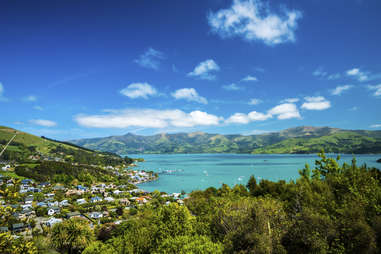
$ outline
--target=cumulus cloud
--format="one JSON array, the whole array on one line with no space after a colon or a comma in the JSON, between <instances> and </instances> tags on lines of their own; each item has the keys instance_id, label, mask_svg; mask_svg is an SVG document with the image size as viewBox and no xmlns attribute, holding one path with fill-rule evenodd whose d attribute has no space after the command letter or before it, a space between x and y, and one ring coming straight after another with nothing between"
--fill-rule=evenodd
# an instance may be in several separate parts
<instances>
[{"instance_id":1,"label":"cumulus cloud","mask_svg":"<svg viewBox=\"0 0 381 254\"><path fill-rule=\"evenodd\" d=\"M377 84L379 85L370 85L367 87L371 90L374 90L374 94L372 95L377 96L381 96L381 84Z\"/></svg>"},{"instance_id":2,"label":"cumulus cloud","mask_svg":"<svg viewBox=\"0 0 381 254\"><path fill-rule=\"evenodd\" d=\"M296 10L289 10L283 9L282 15L279 15L271 11L266 3L264 3L260 0L234 0L231 7L227 9L222 9L214 13L212 11L208 16L208 21L212 31L216 33L223 38L238 36L248 41L259 40L263 41L266 45L274 45L282 43L295 41L295 35L294 33L297 27L297 22L302 16L301 12Z\"/></svg>"},{"instance_id":3,"label":"cumulus cloud","mask_svg":"<svg viewBox=\"0 0 381 254\"><path fill-rule=\"evenodd\" d=\"M259 112L253 111L247 114L241 113L236 113L229 117L225 122L226 123L231 124L229 123L243 124L247 124L250 122L259 121L263 121L268 119L272 117L272 115L270 114L264 114Z\"/></svg>"},{"instance_id":4,"label":"cumulus cloud","mask_svg":"<svg viewBox=\"0 0 381 254\"><path fill-rule=\"evenodd\" d=\"M311 110L323 110L327 109L331 107L330 101L326 100L325 98L321 96L316 96L318 97L304 97L305 101L302 105L301 107L304 109Z\"/></svg>"},{"instance_id":5,"label":"cumulus cloud","mask_svg":"<svg viewBox=\"0 0 381 254\"><path fill-rule=\"evenodd\" d=\"M242 81L246 82L253 81L258 81L258 79L256 77L249 75L247 76L240 81Z\"/></svg>"},{"instance_id":6,"label":"cumulus cloud","mask_svg":"<svg viewBox=\"0 0 381 254\"><path fill-rule=\"evenodd\" d=\"M332 95L341 95L342 93L343 92L352 88L354 86L350 85L344 85L342 86L338 86L334 89L331 92Z\"/></svg>"},{"instance_id":7,"label":"cumulus cloud","mask_svg":"<svg viewBox=\"0 0 381 254\"><path fill-rule=\"evenodd\" d=\"M251 105L257 105L263 102L262 100L256 98L252 98L249 102L248 104Z\"/></svg>"},{"instance_id":8,"label":"cumulus cloud","mask_svg":"<svg viewBox=\"0 0 381 254\"><path fill-rule=\"evenodd\" d=\"M381 128L381 124L374 124L369 127L371 128Z\"/></svg>"},{"instance_id":9,"label":"cumulus cloud","mask_svg":"<svg viewBox=\"0 0 381 254\"><path fill-rule=\"evenodd\" d=\"M114 110L102 115L76 115L75 120L79 125L87 127L104 128L126 128L134 126L134 127L155 128L178 127L184 127L205 126L218 125L224 118L196 110L188 113L178 109L168 110L146 109L127 109L125 110Z\"/></svg>"},{"instance_id":10,"label":"cumulus cloud","mask_svg":"<svg viewBox=\"0 0 381 254\"><path fill-rule=\"evenodd\" d=\"M136 63L142 67L151 69L158 70L161 62L165 57L165 55L161 52L152 48L149 48L148 50L141 55L140 54L139 58L135 60Z\"/></svg>"},{"instance_id":11,"label":"cumulus cloud","mask_svg":"<svg viewBox=\"0 0 381 254\"><path fill-rule=\"evenodd\" d=\"M285 103L276 106L272 108L265 114L260 112L254 111L251 112L247 114L241 113L236 113L229 117L225 122L226 123L247 124L251 122L258 121L264 121L273 117L277 117L277 119L281 120L295 118L301 118L299 111L295 104L289 103Z\"/></svg>"},{"instance_id":12,"label":"cumulus cloud","mask_svg":"<svg viewBox=\"0 0 381 254\"><path fill-rule=\"evenodd\" d=\"M212 59L208 59L200 63L195 67L193 71L187 74L188 76L195 77L206 80L214 80L216 77L214 73L220 70L220 68L217 63L213 60Z\"/></svg>"},{"instance_id":13,"label":"cumulus cloud","mask_svg":"<svg viewBox=\"0 0 381 254\"><path fill-rule=\"evenodd\" d=\"M121 90L120 91L121 94L128 97L132 99L135 99L141 97L145 99L146 99L150 96L153 96L157 94L157 90L149 84L147 83L132 83L125 88Z\"/></svg>"},{"instance_id":14,"label":"cumulus cloud","mask_svg":"<svg viewBox=\"0 0 381 254\"><path fill-rule=\"evenodd\" d=\"M277 116L277 118L281 120L295 118L301 118L299 111L295 104L291 103L284 103L274 107L268 111L269 114Z\"/></svg>"},{"instance_id":15,"label":"cumulus cloud","mask_svg":"<svg viewBox=\"0 0 381 254\"><path fill-rule=\"evenodd\" d=\"M188 101L192 101L204 104L206 104L208 103L206 98L199 95L195 89L193 88L182 88L184 89L179 89L172 93L171 95L176 99L184 99Z\"/></svg>"},{"instance_id":16,"label":"cumulus cloud","mask_svg":"<svg viewBox=\"0 0 381 254\"><path fill-rule=\"evenodd\" d=\"M222 88L228 91L234 91L241 90L244 88L237 85L235 83L231 83L233 84L227 85L222 86Z\"/></svg>"},{"instance_id":17,"label":"cumulus cloud","mask_svg":"<svg viewBox=\"0 0 381 254\"><path fill-rule=\"evenodd\" d=\"M36 125L47 127L53 127L57 125L57 123L53 121L49 120L41 119L32 119L34 120L30 120L29 122Z\"/></svg>"},{"instance_id":18,"label":"cumulus cloud","mask_svg":"<svg viewBox=\"0 0 381 254\"><path fill-rule=\"evenodd\" d=\"M283 100L282 99L281 103L295 103L299 101L299 98L287 98Z\"/></svg>"},{"instance_id":19,"label":"cumulus cloud","mask_svg":"<svg viewBox=\"0 0 381 254\"><path fill-rule=\"evenodd\" d=\"M361 82L369 80L368 79L368 72L361 71L359 68L354 68L349 70L345 73L349 76L355 78L359 81Z\"/></svg>"}]
</instances>

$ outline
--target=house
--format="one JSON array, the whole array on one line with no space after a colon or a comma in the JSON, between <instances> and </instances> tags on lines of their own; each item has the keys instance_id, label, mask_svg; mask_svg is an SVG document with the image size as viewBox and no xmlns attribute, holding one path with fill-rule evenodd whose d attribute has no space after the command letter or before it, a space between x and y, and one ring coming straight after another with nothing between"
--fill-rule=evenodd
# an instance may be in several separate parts
<instances>
[{"instance_id":1,"label":"house","mask_svg":"<svg viewBox=\"0 0 381 254\"><path fill-rule=\"evenodd\" d=\"M37 206L42 207L47 207L47 203L43 202L39 202L38 201Z\"/></svg>"},{"instance_id":2,"label":"house","mask_svg":"<svg viewBox=\"0 0 381 254\"><path fill-rule=\"evenodd\" d=\"M178 199L177 202L179 205L184 205L184 201L180 199Z\"/></svg>"},{"instance_id":3,"label":"house","mask_svg":"<svg viewBox=\"0 0 381 254\"><path fill-rule=\"evenodd\" d=\"M12 232L15 233L22 232L31 226L28 225L23 223L14 223L16 224L12 224Z\"/></svg>"},{"instance_id":4,"label":"house","mask_svg":"<svg viewBox=\"0 0 381 254\"><path fill-rule=\"evenodd\" d=\"M34 202L34 197L32 195L28 195L30 196L25 197L24 202L26 204L32 204L33 200Z\"/></svg>"},{"instance_id":5,"label":"house","mask_svg":"<svg viewBox=\"0 0 381 254\"><path fill-rule=\"evenodd\" d=\"M120 199L119 202L120 204L125 205L129 205L130 203L130 201L126 198L122 199Z\"/></svg>"},{"instance_id":6,"label":"house","mask_svg":"<svg viewBox=\"0 0 381 254\"><path fill-rule=\"evenodd\" d=\"M59 203L58 201L53 201L55 202L49 202L47 203L48 207L56 207L60 204Z\"/></svg>"},{"instance_id":7,"label":"house","mask_svg":"<svg viewBox=\"0 0 381 254\"><path fill-rule=\"evenodd\" d=\"M6 165L1 168L3 169L1 170L6 171L10 169L10 165Z\"/></svg>"},{"instance_id":8,"label":"house","mask_svg":"<svg viewBox=\"0 0 381 254\"><path fill-rule=\"evenodd\" d=\"M50 217L51 216L55 214L59 214L60 212L60 208L58 207L52 207L50 208L49 208L47 213Z\"/></svg>"},{"instance_id":9,"label":"house","mask_svg":"<svg viewBox=\"0 0 381 254\"><path fill-rule=\"evenodd\" d=\"M81 213L80 213L76 211L74 212L67 213L66 217L67 219L76 218L82 218L82 217Z\"/></svg>"},{"instance_id":10,"label":"house","mask_svg":"<svg viewBox=\"0 0 381 254\"><path fill-rule=\"evenodd\" d=\"M21 182L21 184L26 185L32 184L33 182L33 180L31 179L23 179Z\"/></svg>"},{"instance_id":11,"label":"house","mask_svg":"<svg viewBox=\"0 0 381 254\"><path fill-rule=\"evenodd\" d=\"M92 203L101 202L102 200L103 199L97 196L94 197L92 197L91 200Z\"/></svg>"},{"instance_id":12,"label":"house","mask_svg":"<svg viewBox=\"0 0 381 254\"><path fill-rule=\"evenodd\" d=\"M38 185L42 188L46 188L44 187L50 186L50 183L48 182L43 182Z\"/></svg>"},{"instance_id":13,"label":"house","mask_svg":"<svg viewBox=\"0 0 381 254\"><path fill-rule=\"evenodd\" d=\"M136 197L136 201L140 204L144 204L148 202L144 197L138 197L137 199Z\"/></svg>"},{"instance_id":14,"label":"house","mask_svg":"<svg viewBox=\"0 0 381 254\"><path fill-rule=\"evenodd\" d=\"M89 215L89 217L94 219L98 219L103 217L103 214L99 212L91 212Z\"/></svg>"},{"instance_id":15,"label":"house","mask_svg":"<svg viewBox=\"0 0 381 254\"><path fill-rule=\"evenodd\" d=\"M118 195L119 195L123 192L121 191L117 189L118 190L113 191L113 194Z\"/></svg>"},{"instance_id":16,"label":"house","mask_svg":"<svg viewBox=\"0 0 381 254\"><path fill-rule=\"evenodd\" d=\"M83 191L87 191L87 187L81 186L83 185L78 185L77 188L77 190Z\"/></svg>"},{"instance_id":17,"label":"house","mask_svg":"<svg viewBox=\"0 0 381 254\"><path fill-rule=\"evenodd\" d=\"M50 227L51 227L55 224L60 223L63 221L62 219L58 218L51 217L48 221L45 221L45 224Z\"/></svg>"},{"instance_id":18,"label":"house","mask_svg":"<svg viewBox=\"0 0 381 254\"><path fill-rule=\"evenodd\" d=\"M8 227L4 226L3 226L1 227L0 228L0 233L5 233L9 231Z\"/></svg>"},{"instance_id":19,"label":"house","mask_svg":"<svg viewBox=\"0 0 381 254\"><path fill-rule=\"evenodd\" d=\"M63 201L59 202L59 206L62 206L60 207L65 206L69 206L69 204L68 200L61 200Z\"/></svg>"},{"instance_id":20,"label":"house","mask_svg":"<svg viewBox=\"0 0 381 254\"><path fill-rule=\"evenodd\" d=\"M79 199L75 202L77 202L77 204L81 205L86 203L88 202L84 199Z\"/></svg>"},{"instance_id":21,"label":"house","mask_svg":"<svg viewBox=\"0 0 381 254\"><path fill-rule=\"evenodd\" d=\"M45 196L49 198L51 198L55 196L55 194L53 193L47 193Z\"/></svg>"},{"instance_id":22,"label":"house","mask_svg":"<svg viewBox=\"0 0 381 254\"><path fill-rule=\"evenodd\" d=\"M104 200L108 202L113 202L116 200L114 198L110 197L106 197Z\"/></svg>"},{"instance_id":23,"label":"house","mask_svg":"<svg viewBox=\"0 0 381 254\"><path fill-rule=\"evenodd\" d=\"M27 210L32 209L32 204L23 204L25 205L21 205L21 207L23 210Z\"/></svg>"},{"instance_id":24,"label":"house","mask_svg":"<svg viewBox=\"0 0 381 254\"><path fill-rule=\"evenodd\" d=\"M58 191L65 190L65 187L61 185L56 185L53 189L54 191Z\"/></svg>"}]
</instances>

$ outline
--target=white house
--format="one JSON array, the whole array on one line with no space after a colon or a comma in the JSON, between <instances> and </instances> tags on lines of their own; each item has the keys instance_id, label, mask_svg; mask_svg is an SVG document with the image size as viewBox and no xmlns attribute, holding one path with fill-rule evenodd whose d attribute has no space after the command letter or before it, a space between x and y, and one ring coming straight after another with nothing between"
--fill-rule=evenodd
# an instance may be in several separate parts
<instances>
[{"instance_id":1,"label":"white house","mask_svg":"<svg viewBox=\"0 0 381 254\"><path fill-rule=\"evenodd\" d=\"M10 169L10 165L6 165L2 167L3 172L4 171L8 171Z\"/></svg>"},{"instance_id":2,"label":"white house","mask_svg":"<svg viewBox=\"0 0 381 254\"><path fill-rule=\"evenodd\" d=\"M51 217L48 221L45 221L45 224L49 226L50 227L51 227L55 224L57 223L61 223L62 221L62 219L58 218Z\"/></svg>"},{"instance_id":3,"label":"white house","mask_svg":"<svg viewBox=\"0 0 381 254\"><path fill-rule=\"evenodd\" d=\"M108 202L113 202L116 200L114 198L110 197L106 197L104 200Z\"/></svg>"},{"instance_id":4,"label":"white house","mask_svg":"<svg viewBox=\"0 0 381 254\"><path fill-rule=\"evenodd\" d=\"M55 214L59 214L60 212L60 208L58 207L52 207L50 208L49 208L47 213L48 213L49 216L51 216Z\"/></svg>"},{"instance_id":5,"label":"white house","mask_svg":"<svg viewBox=\"0 0 381 254\"><path fill-rule=\"evenodd\" d=\"M63 201L59 202L59 206L62 206L60 207L65 206L69 206L69 204L68 200L61 200Z\"/></svg>"},{"instance_id":6,"label":"white house","mask_svg":"<svg viewBox=\"0 0 381 254\"><path fill-rule=\"evenodd\" d=\"M84 199L79 199L75 202L77 202L77 204L81 205L86 203L88 202Z\"/></svg>"},{"instance_id":7,"label":"white house","mask_svg":"<svg viewBox=\"0 0 381 254\"><path fill-rule=\"evenodd\" d=\"M93 212L89 214L90 218L97 219L104 217L103 216L103 214L99 212Z\"/></svg>"}]
</instances>

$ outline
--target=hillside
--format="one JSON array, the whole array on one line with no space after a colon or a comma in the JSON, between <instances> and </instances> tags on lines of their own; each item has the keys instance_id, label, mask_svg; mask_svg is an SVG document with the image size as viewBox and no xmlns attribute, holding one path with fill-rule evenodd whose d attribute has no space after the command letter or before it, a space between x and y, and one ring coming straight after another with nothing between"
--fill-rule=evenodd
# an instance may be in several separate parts
<instances>
[{"instance_id":1,"label":"hillside","mask_svg":"<svg viewBox=\"0 0 381 254\"><path fill-rule=\"evenodd\" d=\"M0 151L2 151L4 147L16 133L16 136L1 156L0 160L26 161L29 160L46 160L53 161L70 162L82 164L117 165L131 162L131 158L123 158L118 155L104 152L98 152L72 144L49 139L44 137L40 137L13 129L8 127L0 126Z\"/></svg>"},{"instance_id":2,"label":"hillside","mask_svg":"<svg viewBox=\"0 0 381 254\"><path fill-rule=\"evenodd\" d=\"M315 153L323 149L328 152L345 153L381 153L381 131L348 130L326 127L316 127L302 126L284 130L279 132L275 132L258 135L228 135L210 134L201 132L189 133L167 134L160 134L149 136L142 136L129 133L122 136L112 136L103 138L83 139L70 141L71 143L92 149L120 154L147 153Z\"/></svg>"}]
</instances>

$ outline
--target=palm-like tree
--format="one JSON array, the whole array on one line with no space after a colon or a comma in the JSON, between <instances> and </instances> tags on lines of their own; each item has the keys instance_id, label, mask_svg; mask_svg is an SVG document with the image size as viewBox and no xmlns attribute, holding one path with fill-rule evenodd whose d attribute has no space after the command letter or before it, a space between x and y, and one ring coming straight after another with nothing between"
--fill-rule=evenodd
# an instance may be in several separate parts
<instances>
[{"instance_id":1,"label":"palm-like tree","mask_svg":"<svg viewBox=\"0 0 381 254\"><path fill-rule=\"evenodd\" d=\"M79 253L89 245L94 239L94 234L92 230L86 221L82 219L76 218L72 218L74 219L67 220L59 224L56 224L52 229L51 239L53 247L61 251L66 252L70 254Z\"/></svg>"}]
</instances>

